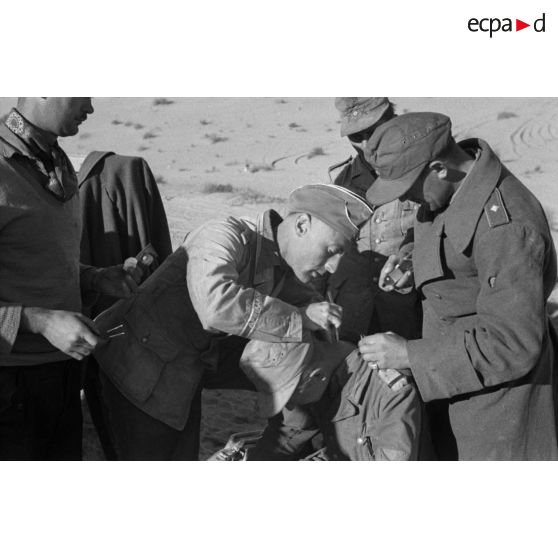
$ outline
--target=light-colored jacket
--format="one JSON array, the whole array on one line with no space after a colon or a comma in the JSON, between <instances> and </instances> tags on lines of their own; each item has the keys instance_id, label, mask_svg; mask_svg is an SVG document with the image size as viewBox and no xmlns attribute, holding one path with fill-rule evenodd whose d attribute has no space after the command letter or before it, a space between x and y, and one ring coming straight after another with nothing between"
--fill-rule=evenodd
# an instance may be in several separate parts
<instances>
[{"instance_id":1,"label":"light-colored jacket","mask_svg":"<svg viewBox=\"0 0 558 558\"><path fill-rule=\"evenodd\" d=\"M103 370L126 398L146 413L176 429L182 429L187 421L191 401L206 370L216 370L218 355L218 338L228 335L274 342L298 342L302 340L302 318L298 306L310 303L315 293L298 281L281 259L274 239L271 219L281 220L274 211L267 211L254 223L247 220L232 218L210 221L189 234L184 242L140 288L136 295L113 306L98 321L102 331L123 323L124 334L113 338L108 343L96 350L95 355Z\"/></svg>"}]
</instances>

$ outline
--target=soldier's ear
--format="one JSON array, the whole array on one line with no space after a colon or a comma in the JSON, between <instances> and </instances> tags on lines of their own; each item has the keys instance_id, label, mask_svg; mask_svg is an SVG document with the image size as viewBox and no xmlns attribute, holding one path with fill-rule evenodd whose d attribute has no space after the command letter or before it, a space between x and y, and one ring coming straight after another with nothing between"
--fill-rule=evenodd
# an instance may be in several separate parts
<instances>
[{"instance_id":1,"label":"soldier's ear","mask_svg":"<svg viewBox=\"0 0 558 558\"><path fill-rule=\"evenodd\" d=\"M295 221L295 231L298 236L305 236L311 228L311 215L304 213L299 213Z\"/></svg>"},{"instance_id":2,"label":"soldier's ear","mask_svg":"<svg viewBox=\"0 0 558 558\"><path fill-rule=\"evenodd\" d=\"M447 179L448 175L448 168L444 161L438 160L433 160L429 165L430 169L435 171L439 179L443 180Z\"/></svg>"}]
</instances>

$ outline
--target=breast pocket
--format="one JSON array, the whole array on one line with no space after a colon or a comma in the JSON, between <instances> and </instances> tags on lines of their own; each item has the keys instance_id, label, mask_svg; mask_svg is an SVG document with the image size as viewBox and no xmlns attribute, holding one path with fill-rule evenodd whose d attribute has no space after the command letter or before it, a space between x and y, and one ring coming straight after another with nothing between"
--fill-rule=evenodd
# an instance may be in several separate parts
<instances>
[{"instance_id":1,"label":"breast pocket","mask_svg":"<svg viewBox=\"0 0 558 558\"><path fill-rule=\"evenodd\" d=\"M119 332L124 334L115 336L106 344L98 348L95 352L95 356L103 370L120 389L127 396L140 403L145 402L152 393L165 366L176 359L180 351L180 346L170 340L156 317L150 314L149 310L137 301L127 308L120 321L122 328Z\"/></svg>"}]
</instances>

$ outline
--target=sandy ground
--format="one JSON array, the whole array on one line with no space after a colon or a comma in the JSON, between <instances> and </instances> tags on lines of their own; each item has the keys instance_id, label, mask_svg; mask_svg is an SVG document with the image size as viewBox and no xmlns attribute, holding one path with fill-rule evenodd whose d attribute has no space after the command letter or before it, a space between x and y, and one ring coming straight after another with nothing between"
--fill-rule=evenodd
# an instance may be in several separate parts
<instances>
[{"instance_id":1,"label":"sandy ground","mask_svg":"<svg viewBox=\"0 0 558 558\"><path fill-rule=\"evenodd\" d=\"M306 183L329 181L327 167L347 158L351 153L350 145L339 137L337 115L331 98L95 98L95 112L82 126L78 135L60 142L69 155L79 158L94 150L109 150L128 155L137 155L146 159L157 178L168 216L174 245L179 245L186 232L210 218L228 215L253 216L270 206L280 207L293 188ZM392 98L399 112L414 110L443 112L451 116L457 138L480 137L488 141L506 164L538 197L548 214L556 243L558 239L558 98ZM254 397L250 393L213 391L204 396L202 458L206 457L233 432L253 429L263 423L254 418ZM101 459L94 431L86 419L85 432L85 459ZM5 114L16 100L12 98L0 98L0 114ZM552 297L553 307L558 300L556 290Z\"/></svg>"}]
</instances>

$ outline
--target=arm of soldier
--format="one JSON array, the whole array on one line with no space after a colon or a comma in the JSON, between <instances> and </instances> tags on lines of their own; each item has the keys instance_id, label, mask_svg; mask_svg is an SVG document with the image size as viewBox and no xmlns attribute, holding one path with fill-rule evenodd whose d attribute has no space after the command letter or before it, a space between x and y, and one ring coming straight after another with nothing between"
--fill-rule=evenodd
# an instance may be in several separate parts
<instances>
[{"instance_id":1,"label":"arm of soldier","mask_svg":"<svg viewBox=\"0 0 558 558\"><path fill-rule=\"evenodd\" d=\"M236 335L264 341L283 341L298 342L302 340L303 324L302 316L299 309L274 297L266 296L253 287L242 285L239 281L240 271L249 265L251 247L243 238L243 225L237 220L230 219L223 222L213 222L193 233L187 239L188 262L187 269L187 284L193 306L204 328L217 330Z\"/></svg>"},{"instance_id":2,"label":"arm of soldier","mask_svg":"<svg viewBox=\"0 0 558 558\"><path fill-rule=\"evenodd\" d=\"M48 309L37 307L23 307L21 313L20 330L41 335L47 339L54 347L75 359L80 360L91 353L101 339L99 331L93 322L81 314L74 312Z\"/></svg>"},{"instance_id":3,"label":"arm of soldier","mask_svg":"<svg viewBox=\"0 0 558 558\"><path fill-rule=\"evenodd\" d=\"M545 300L543 289L543 270L546 247L544 238L534 230L513 223L490 229L476 239L473 251L478 273L479 291L476 303L477 314L463 327L463 318L450 327L442 338L407 341L407 349L411 368L423 399L427 401L469 393L518 379L530 372L539 358L546 325Z\"/></svg>"},{"instance_id":4,"label":"arm of soldier","mask_svg":"<svg viewBox=\"0 0 558 558\"><path fill-rule=\"evenodd\" d=\"M118 265L101 268L97 268L80 263L80 279L81 289L83 294L92 293L102 294L118 298L125 298L132 295L136 291L142 278L142 272L136 261L133 263L134 258L128 258L125 263Z\"/></svg>"}]
</instances>

